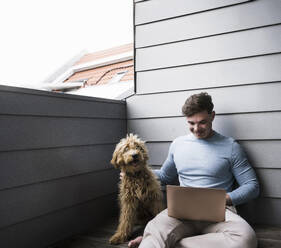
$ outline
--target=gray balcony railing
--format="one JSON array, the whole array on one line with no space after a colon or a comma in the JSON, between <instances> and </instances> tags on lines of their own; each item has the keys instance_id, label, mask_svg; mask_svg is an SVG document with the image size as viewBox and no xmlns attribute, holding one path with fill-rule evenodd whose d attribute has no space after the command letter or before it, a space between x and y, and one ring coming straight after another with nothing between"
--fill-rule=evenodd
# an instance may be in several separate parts
<instances>
[{"instance_id":1,"label":"gray balcony railing","mask_svg":"<svg viewBox=\"0 0 281 248\"><path fill-rule=\"evenodd\" d=\"M23 247L45 247L55 242L71 235L96 226L104 219L116 213L118 173L109 163L115 145L126 132L126 102L59 94L27 89L0 86L0 212L0 247L18 248Z\"/></svg>"}]
</instances>

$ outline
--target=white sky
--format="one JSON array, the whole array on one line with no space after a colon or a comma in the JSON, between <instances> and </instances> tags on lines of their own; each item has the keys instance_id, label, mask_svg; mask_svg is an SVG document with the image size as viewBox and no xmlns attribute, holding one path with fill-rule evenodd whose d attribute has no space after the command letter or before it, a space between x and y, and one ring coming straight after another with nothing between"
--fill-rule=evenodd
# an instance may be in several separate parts
<instances>
[{"instance_id":1,"label":"white sky","mask_svg":"<svg viewBox=\"0 0 281 248\"><path fill-rule=\"evenodd\" d=\"M133 42L133 0L41 0L5 0L0 2L0 84L10 85L27 86L40 83L65 63L83 50L91 52Z\"/></svg>"}]
</instances>

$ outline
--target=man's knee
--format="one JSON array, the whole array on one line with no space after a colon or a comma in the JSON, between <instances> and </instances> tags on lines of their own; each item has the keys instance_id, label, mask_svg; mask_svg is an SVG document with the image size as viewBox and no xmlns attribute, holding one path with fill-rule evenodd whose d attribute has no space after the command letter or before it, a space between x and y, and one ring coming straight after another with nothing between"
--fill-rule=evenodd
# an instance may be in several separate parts
<instances>
[{"instance_id":1,"label":"man's knee","mask_svg":"<svg viewBox=\"0 0 281 248\"><path fill-rule=\"evenodd\" d=\"M183 222L179 220L168 216L168 212L167 209L165 209L152 219L147 225L154 226L156 225L157 227L162 228L166 230L168 229L172 229L181 224Z\"/></svg>"},{"instance_id":2,"label":"man's knee","mask_svg":"<svg viewBox=\"0 0 281 248\"><path fill-rule=\"evenodd\" d=\"M176 241L172 231L174 229L175 223L170 218L167 214L167 211L164 210L155 217L149 222L148 223L145 228L142 242L140 246L141 247L169 247L172 242L173 245Z\"/></svg>"},{"instance_id":3,"label":"man's knee","mask_svg":"<svg viewBox=\"0 0 281 248\"><path fill-rule=\"evenodd\" d=\"M228 231L224 232L225 234L227 233L228 234L230 239L232 240L233 248L241 248L239 247L248 248L256 248L257 246L257 240L256 235L254 231L250 226L249 224L245 222L246 223L240 224L242 223L233 223L232 226L233 228Z\"/></svg>"},{"instance_id":4,"label":"man's knee","mask_svg":"<svg viewBox=\"0 0 281 248\"><path fill-rule=\"evenodd\" d=\"M151 235L157 237L161 237L161 239L164 239L165 244L173 244L184 237L187 237L193 235L195 231L195 228L193 222L188 222L179 220L175 218L171 217L168 216L167 210L163 210L162 212L158 214L155 218L150 221L147 225L144 232L144 236Z\"/></svg>"},{"instance_id":5,"label":"man's knee","mask_svg":"<svg viewBox=\"0 0 281 248\"><path fill-rule=\"evenodd\" d=\"M179 223L179 221L175 219L168 216L167 211L168 210L164 210L157 215L150 221L148 223L146 226L145 230L148 231L153 230L154 232L156 231L158 232L165 231L172 228Z\"/></svg>"},{"instance_id":6,"label":"man's knee","mask_svg":"<svg viewBox=\"0 0 281 248\"><path fill-rule=\"evenodd\" d=\"M238 242L240 244L236 246L238 247L253 248L255 248L257 247L257 240L256 235L253 229L249 226L248 228L244 228L241 233L241 237Z\"/></svg>"}]
</instances>

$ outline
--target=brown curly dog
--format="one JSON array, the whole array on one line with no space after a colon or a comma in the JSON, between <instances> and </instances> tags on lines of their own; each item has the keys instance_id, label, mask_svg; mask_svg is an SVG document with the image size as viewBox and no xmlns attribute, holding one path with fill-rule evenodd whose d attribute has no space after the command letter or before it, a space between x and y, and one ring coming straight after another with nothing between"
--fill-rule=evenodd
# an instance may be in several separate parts
<instances>
[{"instance_id":1,"label":"brown curly dog","mask_svg":"<svg viewBox=\"0 0 281 248\"><path fill-rule=\"evenodd\" d=\"M119 193L120 211L119 224L116 232L109 240L110 244L117 244L125 242L130 235L135 224L140 222L145 224L156 215L163 210L163 206L162 193L160 189L160 185L153 173L149 168L147 164L148 156L147 148L145 146L144 142L139 139L136 135L130 134L124 139L122 139L115 149L111 162L115 167L120 169L124 174L119 185Z\"/></svg>"}]
</instances>

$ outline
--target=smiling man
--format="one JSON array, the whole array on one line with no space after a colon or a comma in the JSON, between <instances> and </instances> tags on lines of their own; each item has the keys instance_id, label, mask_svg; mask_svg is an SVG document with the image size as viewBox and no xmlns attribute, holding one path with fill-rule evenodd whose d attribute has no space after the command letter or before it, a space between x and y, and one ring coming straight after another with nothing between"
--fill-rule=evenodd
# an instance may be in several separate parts
<instances>
[{"instance_id":1,"label":"smiling man","mask_svg":"<svg viewBox=\"0 0 281 248\"><path fill-rule=\"evenodd\" d=\"M162 184L171 184L177 177L181 186L192 187L217 188L226 189L226 204L225 221L218 223L191 221L184 221L169 217L165 209L146 225L143 237L139 237L128 244L131 247L140 245L141 248L162 248L166 247L205 248L255 248L257 244L255 233L248 223L236 213L235 206L246 202L258 196L259 192L259 185L254 171L247 159L240 145L232 138L224 136L213 130L212 126L215 116L214 107L211 96L206 93L200 93L189 97L182 108L182 112L186 118L190 130L190 134L176 138L170 146L167 158L160 170L155 171ZM238 187L233 187L236 180Z\"/></svg>"}]
</instances>

